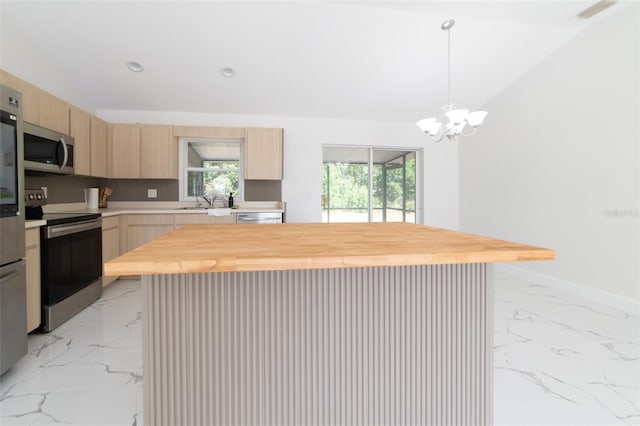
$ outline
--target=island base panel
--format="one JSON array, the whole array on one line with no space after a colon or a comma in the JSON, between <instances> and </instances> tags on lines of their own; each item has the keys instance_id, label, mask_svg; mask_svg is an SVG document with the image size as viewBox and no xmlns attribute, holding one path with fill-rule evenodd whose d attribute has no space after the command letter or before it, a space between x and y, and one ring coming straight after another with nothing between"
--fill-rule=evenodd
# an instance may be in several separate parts
<instances>
[{"instance_id":1,"label":"island base panel","mask_svg":"<svg viewBox=\"0 0 640 426\"><path fill-rule=\"evenodd\" d=\"M333 425L491 425L493 394L492 374L493 290L491 263L419 266L143 276L144 370L144 422L148 425Z\"/></svg>"}]
</instances>

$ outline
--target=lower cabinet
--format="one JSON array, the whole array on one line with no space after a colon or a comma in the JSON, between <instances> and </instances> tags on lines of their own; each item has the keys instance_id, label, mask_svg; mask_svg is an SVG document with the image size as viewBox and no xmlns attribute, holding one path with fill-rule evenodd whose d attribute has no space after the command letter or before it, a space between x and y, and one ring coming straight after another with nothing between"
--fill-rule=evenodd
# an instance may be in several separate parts
<instances>
[{"instance_id":1,"label":"lower cabinet","mask_svg":"<svg viewBox=\"0 0 640 426\"><path fill-rule=\"evenodd\" d=\"M195 224L231 224L235 223L235 213L228 216L211 216L201 213L195 213L193 214L130 214L122 217L122 226L126 228L121 234L121 253L127 252L143 245L184 225ZM103 230L105 229L104 220L103 222Z\"/></svg>"},{"instance_id":2,"label":"lower cabinet","mask_svg":"<svg viewBox=\"0 0 640 426\"><path fill-rule=\"evenodd\" d=\"M227 216L209 216L205 214L183 214L175 215L175 227L177 228L183 225L194 224L235 224L235 213L232 214Z\"/></svg>"},{"instance_id":3,"label":"lower cabinet","mask_svg":"<svg viewBox=\"0 0 640 426\"><path fill-rule=\"evenodd\" d=\"M110 260L120 256L120 234L121 230L120 226L121 216L117 216L107 217L103 217L102 228L102 249L103 265ZM103 288L114 281L119 277L107 277L103 275Z\"/></svg>"},{"instance_id":4,"label":"lower cabinet","mask_svg":"<svg viewBox=\"0 0 640 426\"><path fill-rule=\"evenodd\" d=\"M130 251L151 241L174 230L174 214L140 214L138 215L126 215L126 251Z\"/></svg>"},{"instance_id":5,"label":"lower cabinet","mask_svg":"<svg viewBox=\"0 0 640 426\"><path fill-rule=\"evenodd\" d=\"M35 228L27 229L25 234L26 274L27 306L27 332L31 332L41 325L41 293L40 276L41 272L40 263L40 228Z\"/></svg>"}]
</instances>

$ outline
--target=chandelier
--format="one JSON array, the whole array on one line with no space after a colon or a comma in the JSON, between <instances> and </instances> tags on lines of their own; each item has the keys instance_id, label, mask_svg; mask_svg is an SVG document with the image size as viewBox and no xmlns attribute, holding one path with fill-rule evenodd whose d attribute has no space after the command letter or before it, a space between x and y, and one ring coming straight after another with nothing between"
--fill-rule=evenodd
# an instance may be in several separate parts
<instances>
[{"instance_id":1,"label":"chandelier","mask_svg":"<svg viewBox=\"0 0 640 426\"><path fill-rule=\"evenodd\" d=\"M454 19L450 19L442 23L441 29L448 32L448 103L442 108L444 116L439 120L433 117L420 120L416 123L420 129L431 137L437 142L441 141L445 136L451 141L457 141L459 136L469 136L475 133L477 129L483 122L488 113L485 111L477 111L471 112L467 109L460 109L451 102L451 29L455 23ZM448 121L445 124L445 117Z\"/></svg>"}]
</instances>

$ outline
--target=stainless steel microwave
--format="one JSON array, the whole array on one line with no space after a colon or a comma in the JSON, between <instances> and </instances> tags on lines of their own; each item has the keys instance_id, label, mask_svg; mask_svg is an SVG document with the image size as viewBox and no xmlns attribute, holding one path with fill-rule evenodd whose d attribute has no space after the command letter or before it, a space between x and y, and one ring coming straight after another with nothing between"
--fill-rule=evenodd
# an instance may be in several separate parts
<instances>
[{"instance_id":1,"label":"stainless steel microwave","mask_svg":"<svg viewBox=\"0 0 640 426\"><path fill-rule=\"evenodd\" d=\"M25 122L23 127L24 137L24 167L25 171L31 171L47 173L68 174L74 174L74 139L70 136L48 129Z\"/></svg>"}]
</instances>

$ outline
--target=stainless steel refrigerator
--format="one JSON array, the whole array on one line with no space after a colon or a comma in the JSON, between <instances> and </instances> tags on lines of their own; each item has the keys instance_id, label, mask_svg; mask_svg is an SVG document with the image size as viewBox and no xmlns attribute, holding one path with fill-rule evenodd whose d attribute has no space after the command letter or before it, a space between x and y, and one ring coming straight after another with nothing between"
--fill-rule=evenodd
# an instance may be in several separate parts
<instances>
[{"instance_id":1,"label":"stainless steel refrigerator","mask_svg":"<svg viewBox=\"0 0 640 426\"><path fill-rule=\"evenodd\" d=\"M27 351L26 298L25 246L24 199L23 141L21 110L21 94L6 86L0 84L0 113L1 129L0 152L0 323L0 375L16 363Z\"/></svg>"}]
</instances>

